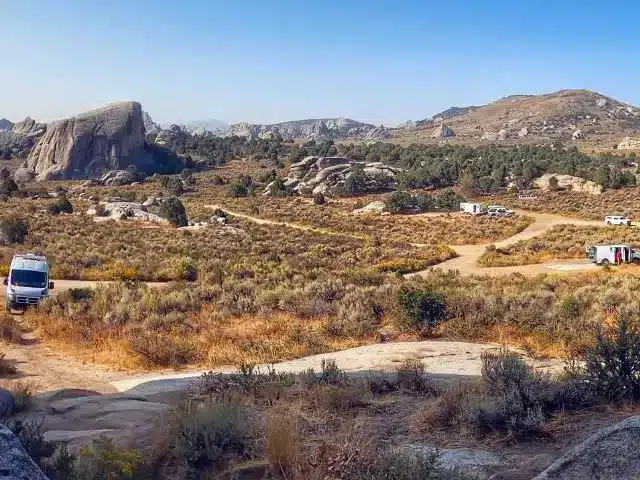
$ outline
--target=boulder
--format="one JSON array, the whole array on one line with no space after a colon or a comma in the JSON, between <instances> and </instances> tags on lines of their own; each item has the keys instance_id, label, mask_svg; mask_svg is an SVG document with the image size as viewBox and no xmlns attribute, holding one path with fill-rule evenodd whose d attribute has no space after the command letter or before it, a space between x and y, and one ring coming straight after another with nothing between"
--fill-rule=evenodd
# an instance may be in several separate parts
<instances>
[{"instance_id":1,"label":"boulder","mask_svg":"<svg viewBox=\"0 0 640 480\"><path fill-rule=\"evenodd\" d=\"M353 213L379 213L383 212L386 206L384 202L380 201L374 201L363 207L359 209L355 209Z\"/></svg>"},{"instance_id":2,"label":"boulder","mask_svg":"<svg viewBox=\"0 0 640 480\"><path fill-rule=\"evenodd\" d=\"M617 148L620 150L639 150L640 148L640 138L636 138L626 137L619 143Z\"/></svg>"},{"instance_id":3,"label":"boulder","mask_svg":"<svg viewBox=\"0 0 640 480\"><path fill-rule=\"evenodd\" d=\"M284 182L286 188L303 195L322 193L326 195L336 194L357 168L362 174L362 189L367 192L376 192L395 188L397 185L396 176L402 169L384 164L380 162L357 162L345 157L319 157L311 156L291 165L288 175ZM271 194L268 188L264 192L265 196Z\"/></svg>"},{"instance_id":4,"label":"boulder","mask_svg":"<svg viewBox=\"0 0 640 480\"><path fill-rule=\"evenodd\" d=\"M5 480L48 480L46 476L35 463L27 453L17 438L7 427L0 425L0 477Z\"/></svg>"},{"instance_id":5,"label":"boulder","mask_svg":"<svg viewBox=\"0 0 640 480\"><path fill-rule=\"evenodd\" d=\"M486 480L490 478L498 471L503 469L510 464L505 457L482 450L470 449L438 449L439 459L439 466L446 470L454 471L478 480ZM401 448L400 452L406 455L411 455L424 456L430 458L434 451L433 447L426 445L410 444Z\"/></svg>"},{"instance_id":6,"label":"boulder","mask_svg":"<svg viewBox=\"0 0 640 480\"><path fill-rule=\"evenodd\" d=\"M559 188L566 188L576 192L588 193L596 195L602 193L603 187L591 181L578 177L568 175L548 173L534 180L534 185L544 190L549 190L549 181L551 177L555 177L557 179Z\"/></svg>"},{"instance_id":7,"label":"boulder","mask_svg":"<svg viewBox=\"0 0 640 480\"><path fill-rule=\"evenodd\" d=\"M259 138L264 140L273 141L282 141L283 139L282 135L280 133L276 128L272 128L272 129L260 132L258 135Z\"/></svg>"},{"instance_id":8,"label":"boulder","mask_svg":"<svg viewBox=\"0 0 640 480\"><path fill-rule=\"evenodd\" d=\"M4 180L5 179L10 178L11 174L9 170L5 167L2 167L0 170L0 180Z\"/></svg>"},{"instance_id":9,"label":"boulder","mask_svg":"<svg viewBox=\"0 0 640 480\"><path fill-rule=\"evenodd\" d=\"M576 129L572 134L572 138L573 140L584 139L585 137L585 135L581 129Z\"/></svg>"},{"instance_id":10,"label":"boulder","mask_svg":"<svg viewBox=\"0 0 640 480\"><path fill-rule=\"evenodd\" d=\"M523 128L519 130L518 135L520 137L524 137L528 135L529 133L528 127L523 127Z\"/></svg>"},{"instance_id":11,"label":"boulder","mask_svg":"<svg viewBox=\"0 0 640 480\"><path fill-rule=\"evenodd\" d=\"M602 108L606 107L607 103L607 100L604 98L599 98L596 102L596 106Z\"/></svg>"},{"instance_id":12,"label":"boulder","mask_svg":"<svg viewBox=\"0 0 640 480\"><path fill-rule=\"evenodd\" d=\"M151 222L163 224L169 224L168 220L154 213L148 212L146 207L139 203L131 202L122 202L111 202L103 204L106 215L101 217L96 217L96 220L134 220Z\"/></svg>"},{"instance_id":13,"label":"boulder","mask_svg":"<svg viewBox=\"0 0 640 480\"><path fill-rule=\"evenodd\" d=\"M47 129L47 124L37 122L29 117L26 117L26 119L13 125L12 132L19 135L29 138L39 137L45 134Z\"/></svg>"},{"instance_id":14,"label":"boulder","mask_svg":"<svg viewBox=\"0 0 640 480\"><path fill-rule=\"evenodd\" d=\"M10 415L13 411L14 405L14 399L11 393L7 390L1 387L0 388L0 418Z\"/></svg>"},{"instance_id":15,"label":"boulder","mask_svg":"<svg viewBox=\"0 0 640 480\"><path fill-rule=\"evenodd\" d=\"M99 181L102 185L109 186L118 186L129 185L135 181L135 175L126 170L113 170L106 173L101 177Z\"/></svg>"},{"instance_id":16,"label":"boulder","mask_svg":"<svg viewBox=\"0 0 640 480\"><path fill-rule=\"evenodd\" d=\"M95 176L101 171L125 168L130 165L143 166L149 162L149 157L144 149L145 135L145 128L140 104L136 102L118 102L51 124L35 146L28 158L28 166L37 173L37 180L85 178Z\"/></svg>"},{"instance_id":17,"label":"boulder","mask_svg":"<svg viewBox=\"0 0 640 480\"><path fill-rule=\"evenodd\" d=\"M160 202L158 198L154 197L150 197L146 199L142 204L143 207L150 207L159 206L160 204Z\"/></svg>"},{"instance_id":18,"label":"boulder","mask_svg":"<svg viewBox=\"0 0 640 480\"><path fill-rule=\"evenodd\" d=\"M640 458L637 453L640 449L640 416L634 416L601 430L569 451L533 480L574 480L596 478L600 480L630 480L637 479L640 471Z\"/></svg>"},{"instance_id":19,"label":"boulder","mask_svg":"<svg viewBox=\"0 0 640 480\"><path fill-rule=\"evenodd\" d=\"M498 140L498 133L492 132L484 132L481 138L481 140L491 141L495 141Z\"/></svg>"},{"instance_id":20,"label":"boulder","mask_svg":"<svg viewBox=\"0 0 640 480\"><path fill-rule=\"evenodd\" d=\"M452 137L456 135L454 131L445 124L441 123L439 127L434 130L431 135L432 138L441 138Z\"/></svg>"},{"instance_id":21,"label":"boulder","mask_svg":"<svg viewBox=\"0 0 640 480\"><path fill-rule=\"evenodd\" d=\"M29 168L21 167L14 172L14 178L15 182L19 184L23 184L27 183L31 181L35 178L35 172Z\"/></svg>"}]
</instances>

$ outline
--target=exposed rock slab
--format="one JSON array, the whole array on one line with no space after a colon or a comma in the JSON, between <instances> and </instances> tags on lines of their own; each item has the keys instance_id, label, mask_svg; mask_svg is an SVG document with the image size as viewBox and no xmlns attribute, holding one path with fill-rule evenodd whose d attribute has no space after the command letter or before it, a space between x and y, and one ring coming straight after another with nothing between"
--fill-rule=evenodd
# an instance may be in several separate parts
<instances>
[{"instance_id":1,"label":"exposed rock slab","mask_svg":"<svg viewBox=\"0 0 640 480\"><path fill-rule=\"evenodd\" d=\"M386 206L383 201L374 201L363 207L355 210L353 213L361 214L372 213L379 213L383 212Z\"/></svg>"},{"instance_id":2,"label":"exposed rock slab","mask_svg":"<svg viewBox=\"0 0 640 480\"><path fill-rule=\"evenodd\" d=\"M533 480L577 480L588 479L609 480L632 480L637 479L640 472L640 457L638 453L640 449L640 416L634 416L601 430L568 452Z\"/></svg>"},{"instance_id":3,"label":"exposed rock slab","mask_svg":"<svg viewBox=\"0 0 640 480\"><path fill-rule=\"evenodd\" d=\"M28 166L38 174L37 180L81 178L92 177L105 170L121 169L131 165L141 166L150 161L144 149L145 129L140 103L135 102L118 102L49 125L46 132L40 139L29 156Z\"/></svg>"},{"instance_id":4,"label":"exposed rock slab","mask_svg":"<svg viewBox=\"0 0 640 480\"><path fill-rule=\"evenodd\" d=\"M147 211L147 207L139 203L131 202L121 202L110 202L103 204L104 211L106 212L106 215L99 217L94 217L98 220L134 220L158 223L163 224L169 224L168 220L154 213ZM91 210L86 213L92 215L96 215L96 210Z\"/></svg>"},{"instance_id":5,"label":"exposed rock slab","mask_svg":"<svg viewBox=\"0 0 640 480\"><path fill-rule=\"evenodd\" d=\"M617 148L620 150L639 150L640 148L640 138L636 138L626 137L619 143Z\"/></svg>"},{"instance_id":6,"label":"exposed rock slab","mask_svg":"<svg viewBox=\"0 0 640 480\"><path fill-rule=\"evenodd\" d=\"M17 438L9 429L4 426L0 425L0 477L5 480L47 480L46 476L29 456Z\"/></svg>"},{"instance_id":7,"label":"exposed rock slab","mask_svg":"<svg viewBox=\"0 0 640 480\"><path fill-rule=\"evenodd\" d=\"M599 194L603 192L603 187L593 182L580 177L576 177L568 175L548 173L534 180L534 185L544 190L549 190L549 180L553 177L557 178L559 188L566 188L576 192L595 194Z\"/></svg>"},{"instance_id":8,"label":"exposed rock slab","mask_svg":"<svg viewBox=\"0 0 640 480\"><path fill-rule=\"evenodd\" d=\"M431 135L432 138L441 138L452 137L456 135L454 131L444 123L441 123L439 127L434 130Z\"/></svg>"}]
</instances>

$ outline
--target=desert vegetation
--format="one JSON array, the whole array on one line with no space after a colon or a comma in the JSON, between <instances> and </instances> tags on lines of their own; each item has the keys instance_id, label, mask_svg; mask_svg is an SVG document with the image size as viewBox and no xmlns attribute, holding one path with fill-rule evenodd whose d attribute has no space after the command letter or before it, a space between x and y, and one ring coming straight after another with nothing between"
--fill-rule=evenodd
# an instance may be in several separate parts
<instances>
[{"instance_id":1,"label":"desert vegetation","mask_svg":"<svg viewBox=\"0 0 640 480\"><path fill-rule=\"evenodd\" d=\"M585 258L586 254L585 247L594 245L614 243L619 244L629 244L633 246L640 244L640 232L634 228L608 227L596 227L568 225L557 225L547 232L540 236L532 239L521 241L510 246L497 248L490 246L478 260L480 266L491 267L534 264L557 259Z\"/></svg>"}]
</instances>

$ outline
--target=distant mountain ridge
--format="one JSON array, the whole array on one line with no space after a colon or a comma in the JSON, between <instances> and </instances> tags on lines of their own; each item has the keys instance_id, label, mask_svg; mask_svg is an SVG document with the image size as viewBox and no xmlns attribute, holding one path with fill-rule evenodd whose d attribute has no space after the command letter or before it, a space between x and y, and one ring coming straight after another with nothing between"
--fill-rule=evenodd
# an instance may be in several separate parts
<instances>
[{"instance_id":1,"label":"distant mountain ridge","mask_svg":"<svg viewBox=\"0 0 640 480\"><path fill-rule=\"evenodd\" d=\"M0 131L4 131L11 130L13 127L13 123L10 121L4 118L0 118Z\"/></svg>"}]
</instances>

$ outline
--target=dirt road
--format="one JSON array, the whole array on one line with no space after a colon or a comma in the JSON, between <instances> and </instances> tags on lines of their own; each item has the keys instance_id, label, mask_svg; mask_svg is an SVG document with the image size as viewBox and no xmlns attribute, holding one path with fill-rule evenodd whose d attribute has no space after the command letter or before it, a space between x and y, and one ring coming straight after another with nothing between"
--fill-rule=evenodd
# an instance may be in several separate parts
<instances>
[{"instance_id":1,"label":"dirt road","mask_svg":"<svg viewBox=\"0 0 640 480\"><path fill-rule=\"evenodd\" d=\"M16 367L18 373L9 379L26 381L32 384L37 391L45 391L63 388L76 388L94 390L103 393L114 393L118 391L109 383L127 376L127 374L112 371L108 367L79 361L63 356L40 342L33 331L24 323L22 315L14 315L22 330L22 342L18 344L0 344L0 352L5 354L4 359ZM92 288L101 282L77 280L53 280L55 285L54 294L70 288ZM4 302L5 289L0 287L0 301ZM152 286L159 286L163 283L147 283Z\"/></svg>"}]
</instances>

